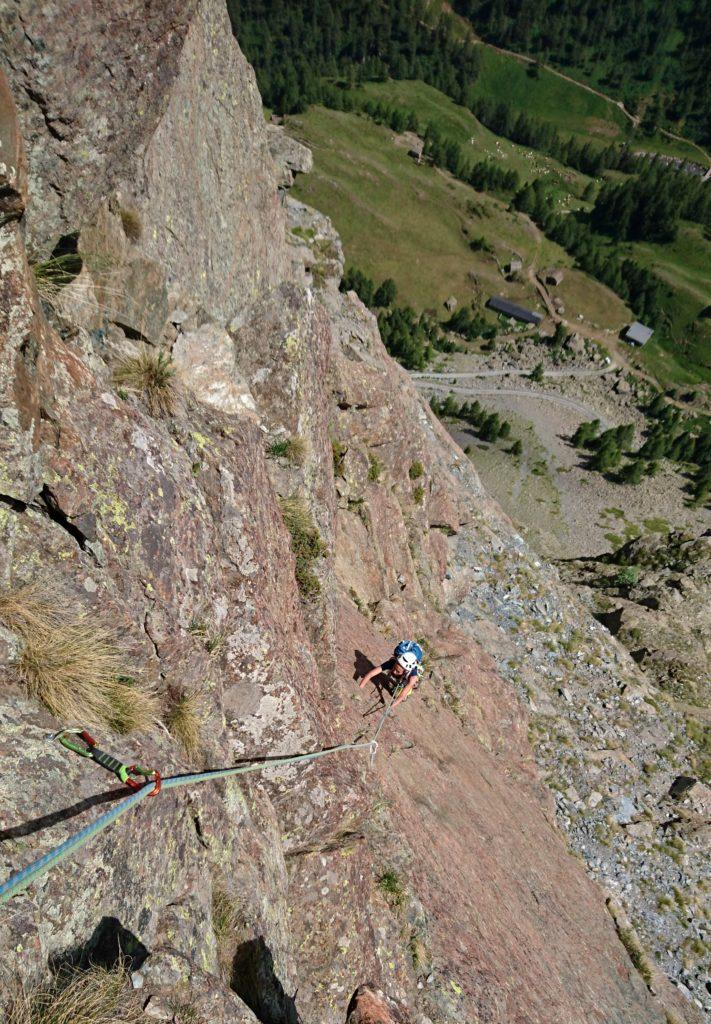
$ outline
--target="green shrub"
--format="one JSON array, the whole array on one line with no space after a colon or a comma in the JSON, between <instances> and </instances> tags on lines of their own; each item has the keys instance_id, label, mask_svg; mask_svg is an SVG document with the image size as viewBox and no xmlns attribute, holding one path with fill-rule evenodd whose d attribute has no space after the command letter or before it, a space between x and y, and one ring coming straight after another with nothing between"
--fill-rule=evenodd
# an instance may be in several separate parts
<instances>
[{"instance_id":1,"label":"green shrub","mask_svg":"<svg viewBox=\"0 0 711 1024\"><path fill-rule=\"evenodd\" d=\"M612 581L613 586L634 586L638 581L640 574L640 567L636 565L631 565L625 567L618 572Z\"/></svg>"},{"instance_id":2,"label":"green shrub","mask_svg":"<svg viewBox=\"0 0 711 1024\"><path fill-rule=\"evenodd\" d=\"M421 478L424 474L424 467L421 461L417 460L411 464L408 472L410 480L415 480Z\"/></svg>"},{"instance_id":3,"label":"green shrub","mask_svg":"<svg viewBox=\"0 0 711 1024\"><path fill-rule=\"evenodd\" d=\"M422 505L424 500L425 490L424 486L420 484L413 489L413 499L416 504Z\"/></svg>"},{"instance_id":4,"label":"green shrub","mask_svg":"<svg viewBox=\"0 0 711 1024\"><path fill-rule=\"evenodd\" d=\"M270 443L267 448L267 456L271 458L284 458L293 465L300 466L304 464L307 450L307 446L305 440L297 435L292 437L276 440Z\"/></svg>"},{"instance_id":5,"label":"green shrub","mask_svg":"<svg viewBox=\"0 0 711 1024\"><path fill-rule=\"evenodd\" d=\"M338 440L333 440L332 443L333 468L335 476L342 476L345 468L345 458L348 451L348 447L345 443Z\"/></svg>"},{"instance_id":6,"label":"green shrub","mask_svg":"<svg viewBox=\"0 0 711 1024\"><path fill-rule=\"evenodd\" d=\"M376 482L380 479L383 469L383 465L379 459L372 452L369 456L369 461L368 480L371 482Z\"/></svg>"},{"instance_id":7,"label":"green shrub","mask_svg":"<svg viewBox=\"0 0 711 1024\"><path fill-rule=\"evenodd\" d=\"M326 549L315 525L311 513L302 498L296 496L281 498L280 503L283 518L291 538L291 548L296 560L295 574L300 593L306 598L312 597L319 593L321 588L320 583L313 570L314 563L326 553Z\"/></svg>"},{"instance_id":8,"label":"green shrub","mask_svg":"<svg viewBox=\"0 0 711 1024\"><path fill-rule=\"evenodd\" d=\"M397 909L403 906L406 901L407 895L406 889L403 881L398 873L392 869L388 869L378 878L377 883L378 887L392 908Z\"/></svg>"}]
</instances>

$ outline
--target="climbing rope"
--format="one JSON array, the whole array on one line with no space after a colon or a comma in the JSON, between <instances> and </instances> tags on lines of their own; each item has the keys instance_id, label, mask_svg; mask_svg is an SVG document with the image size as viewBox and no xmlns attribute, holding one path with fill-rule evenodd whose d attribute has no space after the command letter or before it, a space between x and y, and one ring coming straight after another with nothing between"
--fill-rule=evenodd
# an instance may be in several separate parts
<instances>
[{"instance_id":1,"label":"climbing rope","mask_svg":"<svg viewBox=\"0 0 711 1024\"><path fill-rule=\"evenodd\" d=\"M119 780L134 789L133 793L74 835L0 884L0 904L4 903L70 855L147 797L154 796L163 790L227 778L260 770L310 761L347 750L370 749L372 765L377 749L377 737L392 707L391 703L382 716L372 740L340 745L308 753L289 755L232 767L182 775L161 779L160 774L135 765L127 766L112 756L98 749L94 740L85 730L75 729L61 731L54 736L63 746L82 757L88 757L116 775ZM146 780L142 785L131 777L137 775Z\"/></svg>"}]
</instances>

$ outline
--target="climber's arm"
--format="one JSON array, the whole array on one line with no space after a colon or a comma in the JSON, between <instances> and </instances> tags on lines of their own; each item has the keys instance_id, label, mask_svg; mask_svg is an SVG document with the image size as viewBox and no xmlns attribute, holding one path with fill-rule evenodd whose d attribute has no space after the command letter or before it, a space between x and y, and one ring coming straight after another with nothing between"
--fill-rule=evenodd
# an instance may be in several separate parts
<instances>
[{"instance_id":1,"label":"climber's arm","mask_svg":"<svg viewBox=\"0 0 711 1024\"><path fill-rule=\"evenodd\" d=\"M360 688L364 688L374 677L381 673L381 666L375 666L364 676L360 684Z\"/></svg>"},{"instance_id":2,"label":"climber's arm","mask_svg":"<svg viewBox=\"0 0 711 1024\"><path fill-rule=\"evenodd\" d=\"M417 676L413 675L410 679L400 694L393 702L392 707L395 707L409 696L412 691L414 686L417 681Z\"/></svg>"}]
</instances>

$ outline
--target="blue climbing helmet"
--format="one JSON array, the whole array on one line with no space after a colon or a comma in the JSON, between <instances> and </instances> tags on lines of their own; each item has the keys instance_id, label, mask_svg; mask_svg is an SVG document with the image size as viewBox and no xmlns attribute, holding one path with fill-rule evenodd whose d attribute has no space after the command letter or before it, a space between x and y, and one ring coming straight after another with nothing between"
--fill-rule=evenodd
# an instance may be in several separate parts
<instances>
[{"instance_id":1,"label":"blue climbing helmet","mask_svg":"<svg viewBox=\"0 0 711 1024\"><path fill-rule=\"evenodd\" d=\"M399 660L405 654L413 655L419 664L423 658L423 651L420 645L416 641L410 640L402 640L396 647L394 651L394 657ZM411 660L407 659L408 663Z\"/></svg>"}]
</instances>

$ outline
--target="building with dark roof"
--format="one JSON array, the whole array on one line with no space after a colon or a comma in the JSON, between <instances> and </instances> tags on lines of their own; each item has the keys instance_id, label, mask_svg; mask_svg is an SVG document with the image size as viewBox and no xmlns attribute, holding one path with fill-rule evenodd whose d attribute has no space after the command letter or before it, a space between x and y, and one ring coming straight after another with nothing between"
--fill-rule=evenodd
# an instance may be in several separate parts
<instances>
[{"instance_id":1,"label":"building with dark roof","mask_svg":"<svg viewBox=\"0 0 711 1024\"><path fill-rule=\"evenodd\" d=\"M627 328L625 335L625 339L631 344L642 346L650 339L653 333L653 329L644 325L639 322L635 321Z\"/></svg>"},{"instance_id":2,"label":"building with dark roof","mask_svg":"<svg viewBox=\"0 0 711 1024\"><path fill-rule=\"evenodd\" d=\"M491 297L487 303L488 308L526 323L537 325L541 322L543 318L540 314L526 309L502 297Z\"/></svg>"}]
</instances>

